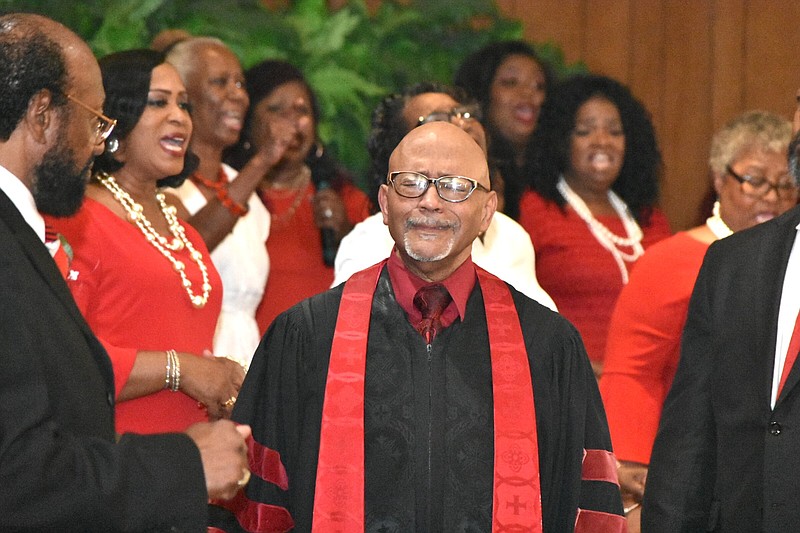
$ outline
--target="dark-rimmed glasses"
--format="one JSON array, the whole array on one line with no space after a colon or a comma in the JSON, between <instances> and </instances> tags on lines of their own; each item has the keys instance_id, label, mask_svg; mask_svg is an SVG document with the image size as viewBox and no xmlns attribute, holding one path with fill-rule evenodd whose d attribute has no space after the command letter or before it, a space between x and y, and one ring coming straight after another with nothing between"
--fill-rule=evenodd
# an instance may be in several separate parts
<instances>
[{"instance_id":1,"label":"dark-rimmed glasses","mask_svg":"<svg viewBox=\"0 0 800 533\"><path fill-rule=\"evenodd\" d=\"M106 141L115 127L117 120L113 119L94 109L73 95L65 94L66 98L93 114L96 118L97 122L94 133L95 139L95 144L98 145Z\"/></svg>"},{"instance_id":2,"label":"dark-rimmed glasses","mask_svg":"<svg viewBox=\"0 0 800 533\"><path fill-rule=\"evenodd\" d=\"M440 198L448 202L457 203L467 200L476 189L488 192L490 191L475 180L463 176L447 175L436 178L430 178L424 174L413 171L395 171L388 174L387 181L400 196L407 198L417 198L423 196L431 184L434 185Z\"/></svg>"},{"instance_id":3,"label":"dark-rimmed glasses","mask_svg":"<svg viewBox=\"0 0 800 533\"><path fill-rule=\"evenodd\" d=\"M739 182L743 193L754 198L760 198L768 194L771 189L775 190L779 198L784 199L789 199L797 195L798 191L798 187L793 178L788 173L780 178L775 184L765 178L752 176L748 174L740 175L733 170L730 165L726 165L726 171Z\"/></svg>"},{"instance_id":4,"label":"dark-rimmed glasses","mask_svg":"<svg viewBox=\"0 0 800 533\"><path fill-rule=\"evenodd\" d=\"M476 104L468 105L458 106L448 111L436 111L425 116L418 117L417 126L438 121L451 122L455 118L462 120L480 120L481 116L480 107Z\"/></svg>"}]
</instances>

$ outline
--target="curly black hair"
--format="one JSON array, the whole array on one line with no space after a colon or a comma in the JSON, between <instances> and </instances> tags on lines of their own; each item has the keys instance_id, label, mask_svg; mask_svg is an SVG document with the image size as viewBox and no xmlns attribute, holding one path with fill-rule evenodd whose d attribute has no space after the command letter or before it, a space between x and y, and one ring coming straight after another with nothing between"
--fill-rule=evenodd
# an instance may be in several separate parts
<instances>
[{"instance_id":1,"label":"curly black hair","mask_svg":"<svg viewBox=\"0 0 800 533\"><path fill-rule=\"evenodd\" d=\"M7 141L25 114L31 98L41 90L49 90L52 94L52 104L64 115L67 111L65 94L67 90L67 66L60 46L46 35L37 24L34 16L22 14L11 14L0 17L0 97L0 140Z\"/></svg>"},{"instance_id":2,"label":"curly black hair","mask_svg":"<svg viewBox=\"0 0 800 533\"><path fill-rule=\"evenodd\" d=\"M165 57L163 53L148 49L133 49L107 55L99 61L106 98L104 106L104 114L116 119L117 123L103 153L95 158L94 167L95 172L113 173L123 167L124 163L117 160L109 149L114 143L124 141L137 124L145 110L153 71L158 66L165 63ZM186 154L183 169L180 174L163 178L156 183L160 187L179 187L185 179L195 171L199 163L199 158L189 149Z\"/></svg>"},{"instance_id":3,"label":"curly black hair","mask_svg":"<svg viewBox=\"0 0 800 533\"><path fill-rule=\"evenodd\" d=\"M563 81L550 92L541 109L537 125L533 135L527 173L530 187L547 199L556 203L563 208L566 202L556 188L559 177L568 170L571 159L571 141L579 108L589 99L599 96L613 103L619 111L625 137L625 150L624 161L619 175L611 187L614 192L622 198L638 221L647 225L651 211L658 199L662 161L653 126L648 112L627 87L612 78L596 75L578 75Z\"/></svg>"},{"instance_id":4,"label":"curly black hair","mask_svg":"<svg viewBox=\"0 0 800 533\"><path fill-rule=\"evenodd\" d=\"M545 80L545 94L549 93L550 88L554 82L554 74L550 65L540 58L532 46L523 40L511 40L491 43L471 54L462 62L454 77L454 84L464 89L470 97L475 99L480 103L484 117L488 116L488 112L491 101L491 88L497 69L509 56L520 55L529 57L535 61L543 71ZM506 139L493 124L486 121L484 125L487 133L490 166L497 170L504 180L505 186L504 194L505 202L504 213L514 219L519 219L519 200L527 185L524 170L516 164L516 155L513 144ZM530 141L526 150L526 161L530 156Z\"/></svg>"},{"instance_id":5,"label":"curly black hair","mask_svg":"<svg viewBox=\"0 0 800 533\"><path fill-rule=\"evenodd\" d=\"M418 95L428 93L444 93L463 105L469 102L464 90L433 81L424 81L406 87L395 93L386 96L373 111L370 134L367 143L367 147L370 158L368 173L369 194L373 207L377 211L378 202L377 198L380 185L386 182L389 159L394 150L409 130L403 116L403 112L409 100Z\"/></svg>"}]
</instances>

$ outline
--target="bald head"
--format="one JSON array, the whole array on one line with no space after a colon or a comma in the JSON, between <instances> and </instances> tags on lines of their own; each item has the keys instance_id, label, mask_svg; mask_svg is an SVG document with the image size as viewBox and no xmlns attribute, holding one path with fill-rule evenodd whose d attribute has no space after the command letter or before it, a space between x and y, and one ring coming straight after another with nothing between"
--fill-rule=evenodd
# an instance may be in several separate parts
<instances>
[{"instance_id":1,"label":"bald head","mask_svg":"<svg viewBox=\"0 0 800 533\"><path fill-rule=\"evenodd\" d=\"M485 153L469 134L456 125L446 122L432 122L411 130L398 145L389 159L389 171L402 173L394 180L412 174L418 178L420 174L428 178L427 189L419 196L412 194L420 189L406 187L398 194L397 181L380 186L379 200L384 222L388 226L401 258L409 269L421 278L432 281L440 281L450 276L471 254L473 241L488 228L497 205L497 196L490 188L488 169ZM437 186L452 187L454 181L433 183L429 180L437 180L444 176L461 177L476 181L481 187L475 187L467 198L460 201L449 201L444 198L452 198L451 191L443 189L444 199Z\"/></svg>"},{"instance_id":2,"label":"bald head","mask_svg":"<svg viewBox=\"0 0 800 533\"><path fill-rule=\"evenodd\" d=\"M407 167L412 161L429 167L434 164L440 168L427 168L431 174L450 174L461 175L474 179L486 188L490 188L487 162L485 153L472 136L454 124L440 121L426 124L413 129L403 138L391 155L389 161L389 171L404 170L415 170Z\"/></svg>"}]
</instances>

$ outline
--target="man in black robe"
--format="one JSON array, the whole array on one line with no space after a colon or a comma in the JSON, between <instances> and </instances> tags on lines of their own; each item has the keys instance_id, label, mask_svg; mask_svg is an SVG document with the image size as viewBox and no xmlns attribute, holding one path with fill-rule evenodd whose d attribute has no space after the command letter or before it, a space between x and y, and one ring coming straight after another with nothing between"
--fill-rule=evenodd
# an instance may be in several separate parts
<instances>
[{"instance_id":1,"label":"man in black robe","mask_svg":"<svg viewBox=\"0 0 800 533\"><path fill-rule=\"evenodd\" d=\"M363 465L363 499L365 532L498 531L498 512L516 516L537 502L498 496L495 452L496 394L506 376L493 375L496 369L512 371L513 364L495 366L498 347L490 338L499 307L485 308L486 293L470 257L472 241L487 227L496 208L496 194L490 190L485 153L468 134L453 124L435 121L410 131L390 157L389 178L378 194L381 211L397 246L380 271L369 314L363 406ZM315 500L340 500L348 485L317 482L324 402L332 402L328 374L335 358L356 358L356 352L337 353L334 338L349 337L337 326L359 298L342 297L347 283L304 301L279 316L264 337L241 390L232 419L251 424L255 441L250 460L254 473L245 496L236 506L237 519L248 529L268 526L275 530L311 531L316 517ZM517 316L525 346L520 357L529 366L535 407L511 413L520 426L534 418L542 518L523 525L531 531L624 531L625 526L607 424L594 377L578 333L565 319L501 282L508 290L508 308ZM414 302L416 290L433 284L444 285L453 299L431 330ZM508 460L528 461L523 448L507 451ZM352 468L348 457L334 458L333 471ZM335 397L341 403L360 401L345 394ZM517 326L507 321L499 329L513 329ZM353 509L340 503L342 516Z\"/></svg>"}]
</instances>

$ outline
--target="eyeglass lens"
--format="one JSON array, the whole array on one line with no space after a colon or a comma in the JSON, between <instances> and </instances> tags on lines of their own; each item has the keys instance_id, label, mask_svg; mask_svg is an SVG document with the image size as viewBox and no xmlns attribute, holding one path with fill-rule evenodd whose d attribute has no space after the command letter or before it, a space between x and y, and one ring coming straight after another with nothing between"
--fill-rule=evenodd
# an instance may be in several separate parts
<instances>
[{"instance_id":1,"label":"eyeglass lens","mask_svg":"<svg viewBox=\"0 0 800 533\"><path fill-rule=\"evenodd\" d=\"M403 197L412 198L421 197L427 190L432 182L436 186L437 194L444 200L450 202L460 202L466 200L479 184L467 178L460 176L443 176L436 179L432 179L420 173L410 172L399 172L390 174L390 180L396 192Z\"/></svg>"}]
</instances>

